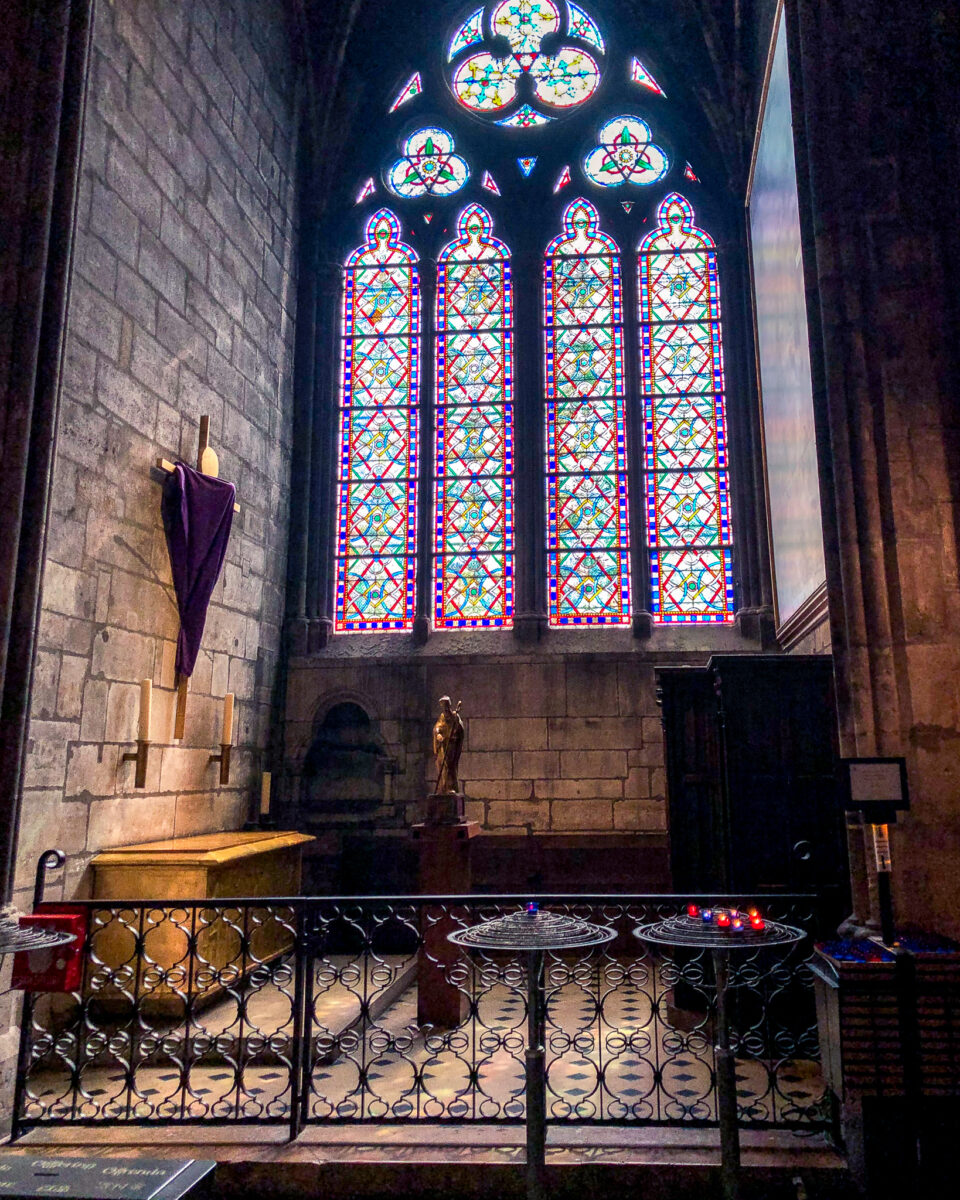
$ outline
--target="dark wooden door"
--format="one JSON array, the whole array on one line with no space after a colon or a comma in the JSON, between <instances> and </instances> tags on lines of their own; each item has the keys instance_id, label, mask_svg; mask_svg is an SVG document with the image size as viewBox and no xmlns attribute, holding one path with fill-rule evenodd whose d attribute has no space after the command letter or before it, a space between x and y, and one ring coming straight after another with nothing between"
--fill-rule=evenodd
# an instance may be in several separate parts
<instances>
[{"instance_id":1,"label":"dark wooden door","mask_svg":"<svg viewBox=\"0 0 960 1200\"><path fill-rule=\"evenodd\" d=\"M671 861L675 891L788 892L830 891L840 899L846 888L845 842L838 793L836 722L831 660L818 656L729 655L713 657L704 669L677 668L658 671L665 730Z\"/></svg>"},{"instance_id":2,"label":"dark wooden door","mask_svg":"<svg viewBox=\"0 0 960 1200\"><path fill-rule=\"evenodd\" d=\"M719 734L712 677L707 669L677 668L658 671L658 682L665 736L671 873L673 890L685 893L728 889Z\"/></svg>"}]
</instances>

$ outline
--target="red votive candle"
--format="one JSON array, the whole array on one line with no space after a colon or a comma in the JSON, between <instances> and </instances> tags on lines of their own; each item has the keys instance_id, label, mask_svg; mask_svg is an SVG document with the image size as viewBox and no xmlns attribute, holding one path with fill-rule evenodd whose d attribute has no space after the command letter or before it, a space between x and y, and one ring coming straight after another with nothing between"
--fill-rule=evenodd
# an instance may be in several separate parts
<instances>
[{"instance_id":1,"label":"red votive candle","mask_svg":"<svg viewBox=\"0 0 960 1200\"><path fill-rule=\"evenodd\" d=\"M692 903L687 906L687 915L692 918L697 918L700 914L700 909L698 905Z\"/></svg>"},{"instance_id":2,"label":"red votive candle","mask_svg":"<svg viewBox=\"0 0 960 1200\"><path fill-rule=\"evenodd\" d=\"M731 916L726 912L722 911L718 914L716 922L717 927L729 931L731 924Z\"/></svg>"}]
</instances>

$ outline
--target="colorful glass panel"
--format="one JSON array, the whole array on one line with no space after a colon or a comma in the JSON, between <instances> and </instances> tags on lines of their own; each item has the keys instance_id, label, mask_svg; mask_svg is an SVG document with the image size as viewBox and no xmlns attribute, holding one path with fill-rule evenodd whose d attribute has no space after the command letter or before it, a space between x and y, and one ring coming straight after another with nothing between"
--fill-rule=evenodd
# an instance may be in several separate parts
<instances>
[{"instance_id":1,"label":"colorful glass panel","mask_svg":"<svg viewBox=\"0 0 960 1200\"><path fill-rule=\"evenodd\" d=\"M485 171L482 180L482 187L497 196L501 195L499 187L489 171Z\"/></svg>"},{"instance_id":2,"label":"colorful glass panel","mask_svg":"<svg viewBox=\"0 0 960 1200\"><path fill-rule=\"evenodd\" d=\"M402 105L416 96L422 93L423 87L421 75L418 71L411 77L401 89L393 103L390 107L389 112L394 112Z\"/></svg>"},{"instance_id":3,"label":"colorful glass panel","mask_svg":"<svg viewBox=\"0 0 960 1200\"><path fill-rule=\"evenodd\" d=\"M568 6L570 18L569 32L573 36L578 37L592 45L603 54L605 50L605 45L599 29L594 20L577 4L570 2Z\"/></svg>"},{"instance_id":4,"label":"colorful glass panel","mask_svg":"<svg viewBox=\"0 0 960 1200\"><path fill-rule=\"evenodd\" d=\"M686 199L675 193L667 196L657 210L658 225L639 246L640 331L643 374L647 535L651 565L653 619L665 623L712 623L732 621L735 616L719 288L714 239L694 225L694 213Z\"/></svg>"},{"instance_id":5,"label":"colorful glass panel","mask_svg":"<svg viewBox=\"0 0 960 1200\"><path fill-rule=\"evenodd\" d=\"M528 104L524 104L514 114L496 121L496 125L507 127L522 128L529 128L538 126L548 123L555 119L545 114L541 113Z\"/></svg>"},{"instance_id":6,"label":"colorful glass panel","mask_svg":"<svg viewBox=\"0 0 960 1200\"><path fill-rule=\"evenodd\" d=\"M452 38L448 50L448 61L452 60L459 52L471 45L483 40L482 26L483 8L481 7L469 16Z\"/></svg>"},{"instance_id":7,"label":"colorful glass panel","mask_svg":"<svg viewBox=\"0 0 960 1200\"><path fill-rule=\"evenodd\" d=\"M427 196L445 196L455 194L469 178L469 167L465 159L454 152L454 138L440 127L423 127L406 138L401 149L402 157L391 166L386 176L387 187L397 195L408 198Z\"/></svg>"},{"instance_id":8,"label":"colorful glass panel","mask_svg":"<svg viewBox=\"0 0 960 1200\"><path fill-rule=\"evenodd\" d=\"M519 80L524 73L532 77L534 94L541 102L560 108L575 107L591 97L601 81L600 66L586 50L572 45L560 45L551 53L542 53L541 46L544 38L558 33L560 28L560 10L553 0L503 0L492 11L492 30L495 37L507 39L511 51L505 58L486 50L472 54L455 69L452 81L453 90L461 104L475 112L489 115L512 105L517 99ZM602 39L595 24L581 9L582 20L571 22L571 33L602 51ZM597 38L587 35L592 28Z\"/></svg>"},{"instance_id":9,"label":"colorful glass panel","mask_svg":"<svg viewBox=\"0 0 960 1200\"><path fill-rule=\"evenodd\" d=\"M444 248L438 259L437 312L437 360L434 621L438 628L503 627L513 623L513 315L510 253L505 244L494 237L492 218L484 208L473 203L459 217L457 239Z\"/></svg>"},{"instance_id":10,"label":"colorful glass panel","mask_svg":"<svg viewBox=\"0 0 960 1200\"><path fill-rule=\"evenodd\" d=\"M537 162L537 157L526 157L518 158L517 162L524 177L529 177Z\"/></svg>"},{"instance_id":11,"label":"colorful glass panel","mask_svg":"<svg viewBox=\"0 0 960 1200\"><path fill-rule=\"evenodd\" d=\"M684 172L684 177L692 182L700 182L699 178L693 170L692 166L686 162Z\"/></svg>"},{"instance_id":12,"label":"colorful glass panel","mask_svg":"<svg viewBox=\"0 0 960 1200\"><path fill-rule=\"evenodd\" d=\"M568 165L564 167L555 184L553 190L555 194L559 193L563 188L570 184L571 180L570 169Z\"/></svg>"},{"instance_id":13,"label":"colorful glass panel","mask_svg":"<svg viewBox=\"0 0 960 1200\"><path fill-rule=\"evenodd\" d=\"M402 630L413 626L416 574L417 449L420 340L420 290L416 252L400 240L400 223L392 212L382 208L372 215L365 226L365 241L345 263L342 317L341 393L338 488L336 606L337 631Z\"/></svg>"},{"instance_id":14,"label":"colorful glass panel","mask_svg":"<svg viewBox=\"0 0 960 1200\"><path fill-rule=\"evenodd\" d=\"M356 204L360 204L375 192L375 184L373 178L368 178L361 187L356 198Z\"/></svg>"},{"instance_id":15,"label":"colorful glass panel","mask_svg":"<svg viewBox=\"0 0 960 1200\"><path fill-rule=\"evenodd\" d=\"M640 118L629 116L619 116L604 123L599 131L598 144L585 157L583 167L586 176L599 186L614 187L626 183L638 186L648 186L661 180L669 168L669 160L662 148L652 142L650 126Z\"/></svg>"},{"instance_id":16,"label":"colorful glass panel","mask_svg":"<svg viewBox=\"0 0 960 1200\"><path fill-rule=\"evenodd\" d=\"M666 98L666 94L650 72L641 62L638 58L634 57L631 63L631 81L640 85L657 94Z\"/></svg>"},{"instance_id":17,"label":"colorful glass panel","mask_svg":"<svg viewBox=\"0 0 960 1200\"><path fill-rule=\"evenodd\" d=\"M546 386L548 618L553 627L628 623L630 616L629 541L621 286L619 248L611 238L599 231L599 215L591 202L577 198L563 212L563 233L547 246L545 261L545 364Z\"/></svg>"}]
</instances>

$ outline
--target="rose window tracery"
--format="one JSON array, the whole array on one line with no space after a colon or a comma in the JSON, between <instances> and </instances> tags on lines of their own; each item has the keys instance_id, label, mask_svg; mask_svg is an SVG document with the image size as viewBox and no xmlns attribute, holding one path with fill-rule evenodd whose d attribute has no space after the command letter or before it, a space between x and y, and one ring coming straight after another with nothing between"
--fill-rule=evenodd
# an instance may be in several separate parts
<instances>
[{"instance_id":1,"label":"rose window tracery","mask_svg":"<svg viewBox=\"0 0 960 1200\"><path fill-rule=\"evenodd\" d=\"M601 80L601 69L594 55L578 42L589 44L594 53L604 53L603 41L595 22L575 4L563 15L554 0L502 0L493 10L490 23L493 37L508 42L509 54L483 49L470 54L454 68L452 84L456 97L467 109L482 115L497 115L499 124L524 128L546 123L553 117L536 106L537 102L557 110L571 109L583 103L594 94ZM449 53L452 60L477 45L482 35L482 10L477 10L454 37ZM521 79L527 75L532 98L521 100ZM555 45L562 23L567 25L564 41Z\"/></svg>"}]
</instances>

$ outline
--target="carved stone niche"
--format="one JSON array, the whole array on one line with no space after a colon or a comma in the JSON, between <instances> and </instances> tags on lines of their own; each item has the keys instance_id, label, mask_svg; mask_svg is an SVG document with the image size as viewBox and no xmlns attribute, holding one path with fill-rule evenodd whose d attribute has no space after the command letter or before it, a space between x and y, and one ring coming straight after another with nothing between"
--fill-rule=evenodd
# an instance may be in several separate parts
<instances>
[{"instance_id":1,"label":"carved stone niche","mask_svg":"<svg viewBox=\"0 0 960 1200\"><path fill-rule=\"evenodd\" d=\"M396 763L387 753L376 723L358 702L345 701L331 707L318 727L303 763L300 823L330 826L332 818L343 817L367 821L389 801L387 777L396 771Z\"/></svg>"}]
</instances>

